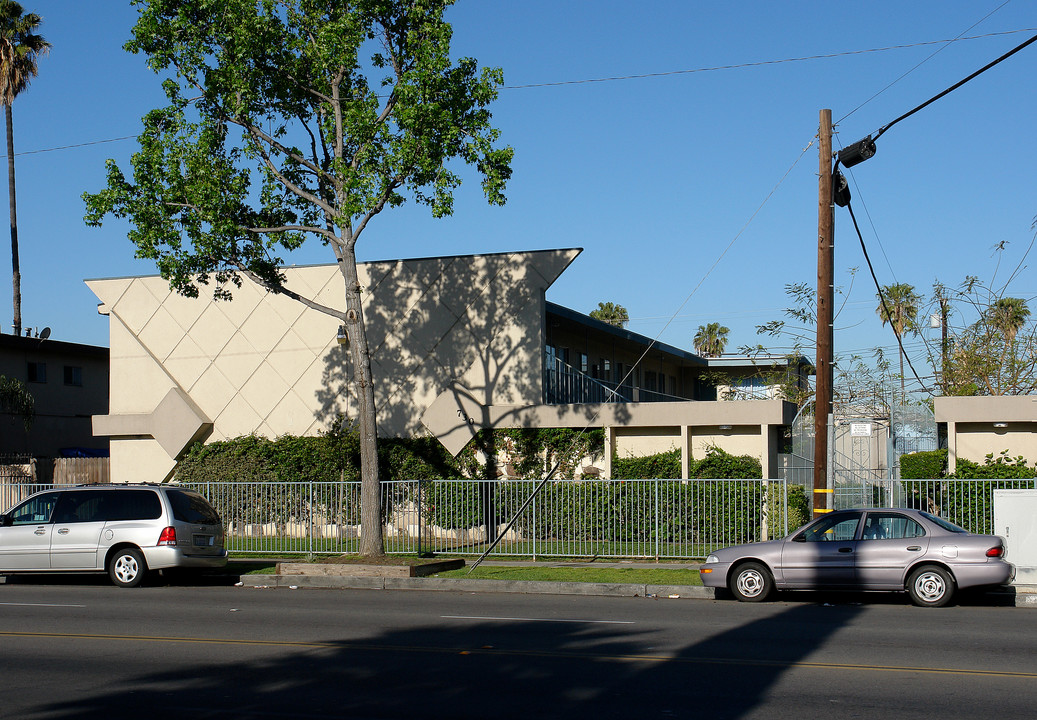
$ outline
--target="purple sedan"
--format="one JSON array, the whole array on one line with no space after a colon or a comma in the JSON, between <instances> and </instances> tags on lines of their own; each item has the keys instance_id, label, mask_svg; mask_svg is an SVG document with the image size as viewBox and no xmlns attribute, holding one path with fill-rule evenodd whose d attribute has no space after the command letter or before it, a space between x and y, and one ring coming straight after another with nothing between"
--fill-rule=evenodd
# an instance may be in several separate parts
<instances>
[{"instance_id":1,"label":"purple sedan","mask_svg":"<svg viewBox=\"0 0 1037 720\"><path fill-rule=\"evenodd\" d=\"M776 589L814 589L864 591L906 591L917 606L938 607L949 603L957 589L1005 584L1013 577L1014 567L1004 559L1004 541L998 536L972 534L932 514L917 510L884 508L843 510L824 515L782 539L724 548L711 553L699 570L705 587L728 588L739 601L756 602L766 599Z\"/></svg>"}]
</instances>

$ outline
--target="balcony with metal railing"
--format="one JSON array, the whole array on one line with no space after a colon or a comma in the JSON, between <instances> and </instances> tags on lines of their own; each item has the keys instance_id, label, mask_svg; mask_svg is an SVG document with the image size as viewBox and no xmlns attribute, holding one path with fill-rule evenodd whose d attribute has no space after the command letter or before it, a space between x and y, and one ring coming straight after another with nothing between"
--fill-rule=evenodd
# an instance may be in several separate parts
<instances>
[{"instance_id":1,"label":"balcony with metal railing","mask_svg":"<svg viewBox=\"0 0 1037 720\"><path fill-rule=\"evenodd\" d=\"M685 398L634 386L628 381L622 384L591 377L585 373L579 371L558 359L548 357L545 363L544 383L545 403L549 405L592 403L668 402L687 402Z\"/></svg>"}]
</instances>

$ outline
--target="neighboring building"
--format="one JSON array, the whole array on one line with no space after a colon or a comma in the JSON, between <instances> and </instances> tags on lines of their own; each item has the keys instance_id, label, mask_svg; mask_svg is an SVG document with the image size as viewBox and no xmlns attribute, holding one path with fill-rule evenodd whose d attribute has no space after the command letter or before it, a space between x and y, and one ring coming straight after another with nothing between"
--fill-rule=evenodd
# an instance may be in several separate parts
<instances>
[{"instance_id":1,"label":"neighboring building","mask_svg":"<svg viewBox=\"0 0 1037 720\"><path fill-rule=\"evenodd\" d=\"M972 397L937 397L934 401L935 420L939 424L945 424L948 450L948 472L955 472L957 461L960 457L983 465L988 454L998 457L1005 449L1012 458L1022 456L1031 464L1037 462L1037 396L976 396Z\"/></svg>"},{"instance_id":2,"label":"neighboring building","mask_svg":"<svg viewBox=\"0 0 1037 720\"><path fill-rule=\"evenodd\" d=\"M814 374L813 364L804 356L793 356L759 354L750 356L726 355L708 359L709 369L713 375L727 380L718 382L715 387L715 397L708 398L733 401L748 400L766 400L782 398L787 393L805 394L809 389L809 376Z\"/></svg>"},{"instance_id":3,"label":"neighboring building","mask_svg":"<svg viewBox=\"0 0 1037 720\"><path fill-rule=\"evenodd\" d=\"M0 375L22 381L34 399L36 417L27 431L21 419L8 413L0 413L0 455L26 455L38 458L51 458L84 454L108 454L108 438L93 436L91 428L91 416L107 413L109 392L109 352L107 348L65 342L48 338L0 334Z\"/></svg>"},{"instance_id":4,"label":"neighboring building","mask_svg":"<svg viewBox=\"0 0 1037 720\"><path fill-rule=\"evenodd\" d=\"M736 402L696 401L704 395L703 373L712 364L705 359L545 301L545 291L580 253L579 248L365 263L360 266L365 318L371 348L380 436L436 435L451 452L458 453L479 428L490 427L606 427L609 449L621 456L681 448L686 458L701 457L710 445L761 458L766 476L774 477L782 430L796 413L793 404L777 399ZM112 478L161 481L172 476L178 458L195 440L219 440L254 433L266 436L315 434L355 408L347 350L339 341L337 320L245 281L231 301L215 301L211 289L194 300L172 293L164 279L154 276L86 281L101 301L98 311L110 317L112 389L109 415L94 418L94 432L112 437ZM334 265L284 268L288 286L331 307L343 307L342 277Z\"/></svg>"}]
</instances>

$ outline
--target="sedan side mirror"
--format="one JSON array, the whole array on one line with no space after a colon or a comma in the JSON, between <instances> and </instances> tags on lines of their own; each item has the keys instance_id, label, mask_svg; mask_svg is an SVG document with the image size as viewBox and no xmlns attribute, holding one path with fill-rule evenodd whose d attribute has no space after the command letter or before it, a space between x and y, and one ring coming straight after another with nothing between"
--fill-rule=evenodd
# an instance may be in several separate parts
<instances>
[{"instance_id":1,"label":"sedan side mirror","mask_svg":"<svg viewBox=\"0 0 1037 720\"><path fill-rule=\"evenodd\" d=\"M798 535L791 540L794 542L805 543L806 539L805 534L800 534Z\"/></svg>"}]
</instances>

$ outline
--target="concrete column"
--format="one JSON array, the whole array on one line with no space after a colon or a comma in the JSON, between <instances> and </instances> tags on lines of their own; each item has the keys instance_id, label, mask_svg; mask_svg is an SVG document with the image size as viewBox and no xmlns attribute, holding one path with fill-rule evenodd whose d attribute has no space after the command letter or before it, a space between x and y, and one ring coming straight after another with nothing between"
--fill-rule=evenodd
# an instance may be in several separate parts
<instances>
[{"instance_id":1,"label":"concrete column","mask_svg":"<svg viewBox=\"0 0 1037 720\"><path fill-rule=\"evenodd\" d=\"M681 479L689 479L690 471L690 457L691 453L689 427L686 425L682 425L680 430L681 434Z\"/></svg>"},{"instance_id":2,"label":"concrete column","mask_svg":"<svg viewBox=\"0 0 1037 720\"><path fill-rule=\"evenodd\" d=\"M763 479L771 479L771 474L772 464L776 458L774 458L773 440L769 425L760 425L760 432L762 443L761 462Z\"/></svg>"},{"instance_id":3,"label":"concrete column","mask_svg":"<svg viewBox=\"0 0 1037 720\"><path fill-rule=\"evenodd\" d=\"M956 422L952 421L947 421L947 428L948 456L948 473L953 473L956 471L957 447L956 441L957 437Z\"/></svg>"}]
</instances>

